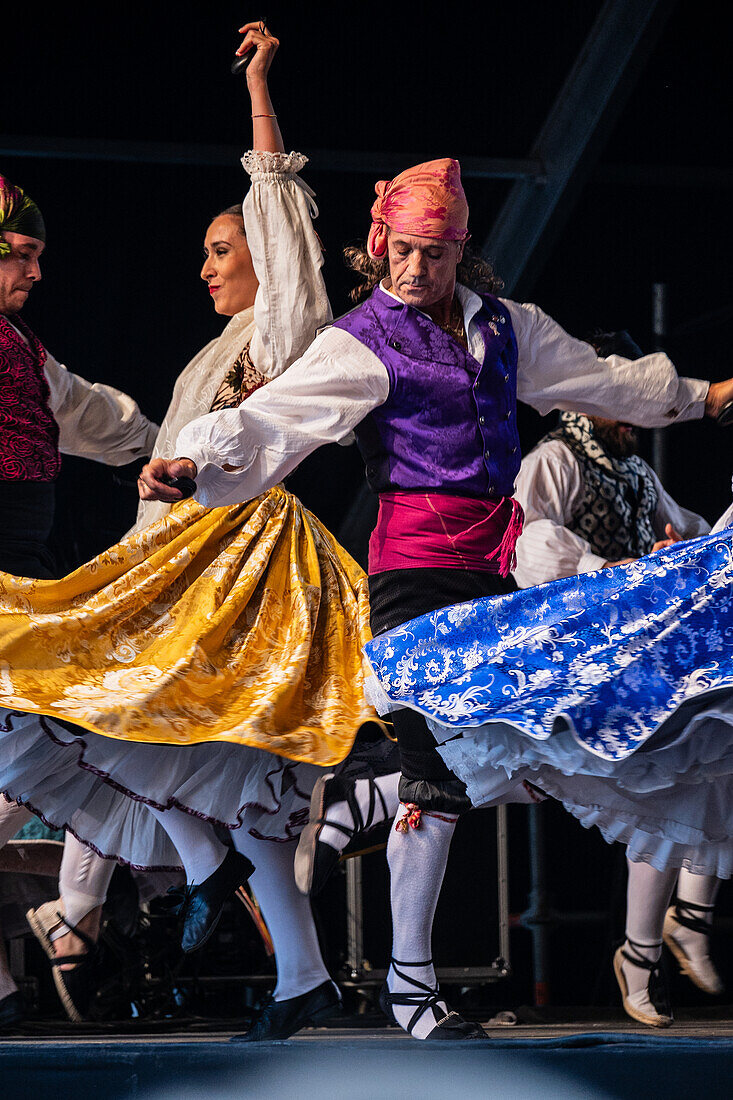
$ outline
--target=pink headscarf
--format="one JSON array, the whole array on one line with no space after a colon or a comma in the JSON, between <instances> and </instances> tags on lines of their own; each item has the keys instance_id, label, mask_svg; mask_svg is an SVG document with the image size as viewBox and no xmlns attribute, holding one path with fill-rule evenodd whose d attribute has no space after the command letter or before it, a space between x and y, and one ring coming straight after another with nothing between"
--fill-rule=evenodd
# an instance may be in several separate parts
<instances>
[{"instance_id":1,"label":"pink headscarf","mask_svg":"<svg viewBox=\"0 0 733 1100\"><path fill-rule=\"evenodd\" d=\"M468 206L460 177L460 166L457 160L443 158L414 166L401 173L391 181L380 181L374 186L378 197L371 208L372 224L367 243L367 251L372 258L381 258L387 250L387 228L408 234L446 240L463 241L467 239Z\"/></svg>"}]
</instances>

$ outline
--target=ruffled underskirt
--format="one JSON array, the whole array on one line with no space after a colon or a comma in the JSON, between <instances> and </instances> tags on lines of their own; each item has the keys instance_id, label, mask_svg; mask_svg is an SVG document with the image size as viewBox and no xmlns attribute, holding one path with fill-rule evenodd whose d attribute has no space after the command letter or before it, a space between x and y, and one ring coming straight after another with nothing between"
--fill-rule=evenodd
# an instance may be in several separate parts
<instances>
[{"instance_id":1,"label":"ruffled underskirt","mask_svg":"<svg viewBox=\"0 0 733 1100\"><path fill-rule=\"evenodd\" d=\"M307 821L310 793L322 767L338 767L350 754L358 731L375 716L365 701L361 648L369 636L367 577L324 527L289 492L277 487L247 504L207 510L192 501L182 501L162 518L57 582L25 579L0 573L0 702L0 793L25 805L55 827L66 827L99 852L142 869L179 867L179 855L147 807L177 808L230 829L246 827L253 835L275 840L294 838Z\"/></svg>"},{"instance_id":2,"label":"ruffled underskirt","mask_svg":"<svg viewBox=\"0 0 733 1100\"><path fill-rule=\"evenodd\" d=\"M507 724L493 723L456 738L453 732L429 723L436 737L453 737L438 749L447 764L466 785L473 805L487 805L505 785L507 776L533 783L558 800L587 828L597 826L607 841L624 843L632 860L648 863L660 870L677 867L722 878L733 877L733 694L707 707L703 705L693 719L679 714L641 749L623 761L608 761L589 753L580 746L570 730L559 731L546 741L532 741Z\"/></svg>"},{"instance_id":3,"label":"ruffled underskirt","mask_svg":"<svg viewBox=\"0 0 733 1100\"><path fill-rule=\"evenodd\" d=\"M3 791L7 799L25 804L53 828L65 827L104 857L118 859L140 869L179 869L182 863L174 846L147 806L165 809L176 807L206 821L231 829L240 828L246 812L245 828L255 837L282 842L296 837L307 821L310 793L321 768L311 764L297 763L258 749L227 743L174 746L122 742L85 731L73 732L50 717L0 710L0 755Z\"/></svg>"},{"instance_id":4,"label":"ruffled underskirt","mask_svg":"<svg viewBox=\"0 0 733 1100\"><path fill-rule=\"evenodd\" d=\"M365 647L379 689L390 705L410 707L425 716L447 765L466 785L473 805L487 805L509 778L529 781L557 799L586 826L597 825L606 839L627 844L630 858L664 869L678 867L721 877L733 877L733 530L674 546L629 565L567 579L497 598L473 600L425 615L377 637Z\"/></svg>"}]
</instances>

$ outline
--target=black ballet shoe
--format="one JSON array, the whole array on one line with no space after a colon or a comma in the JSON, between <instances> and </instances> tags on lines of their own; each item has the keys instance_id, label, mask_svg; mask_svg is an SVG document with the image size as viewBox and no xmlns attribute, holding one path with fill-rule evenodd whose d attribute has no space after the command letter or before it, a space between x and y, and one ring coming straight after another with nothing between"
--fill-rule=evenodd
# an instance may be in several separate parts
<instances>
[{"instance_id":1,"label":"black ballet shoe","mask_svg":"<svg viewBox=\"0 0 733 1100\"><path fill-rule=\"evenodd\" d=\"M245 857L234 849L229 849L220 866L202 884L187 884L184 888L172 887L167 893L178 900L177 910L181 923L181 946L184 953L190 953L202 947L213 933L220 919L224 903L240 886L244 885L254 870L253 864Z\"/></svg>"},{"instance_id":2,"label":"black ballet shoe","mask_svg":"<svg viewBox=\"0 0 733 1100\"><path fill-rule=\"evenodd\" d=\"M466 1020L453 1010L443 1014L436 1004L443 999L439 991L399 971L396 966L421 967L431 965L432 961L412 963L391 959L391 968L399 978L411 984L415 989L415 993L407 992L390 992L386 981L380 992L379 1004L386 1016L399 1026L393 1011L393 1005L415 1007L415 1011L405 1030L411 1035L417 1023L427 1011L431 1011L436 1024L423 1041L445 1040L464 1041L470 1040L490 1041L481 1025Z\"/></svg>"},{"instance_id":3,"label":"black ballet shoe","mask_svg":"<svg viewBox=\"0 0 733 1100\"><path fill-rule=\"evenodd\" d=\"M662 947L662 944L638 944L627 938L615 953L613 961L614 971L622 996L622 1004L625 1012L632 1018L648 1026L665 1029L673 1024L673 1017L669 1001L666 978L661 955L658 961L654 962L640 955L630 953L626 948L626 943L632 948ZM623 970L624 961L637 968L646 970L649 974L645 998L641 999L638 994L630 994ZM636 997L636 1002L630 999Z\"/></svg>"},{"instance_id":4,"label":"black ballet shoe","mask_svg":"<svg viewBox=\"0 0 733 1100\"><path fill-rule=\"evenodd\" d=\"M245 1035L232 1037L232 1042L252 1042L281 1040L286 1039L308 1025L313 1026L341 1014L341 995L332 981L326 980L312 990L300 995L280 1001L269 1000L250 1030Z\"/></svg>"},{"instance_id":5,"label":"black ballet shoe","mask_svg":"<svg viewBox=\"0 0 733 1100\"><path fill-rule=\"evenodd\" d=\"M341 858L342 852L321 840L320 836L324 826L331 826L346 837L344 850L348 848L351 854L357 854L354 848L355 838L374 827L374 817L378 799L381 804L382 816L376 824L380 826L388 815L386 803L381 791L373 779L369 776L369 802L366 820L362 815L355 793L356 779L345 779L330 772L318 779L312 792L309 823L301 833L295 855L294 868L296 884L302 894L314 896L320 892ZM329 808L339 802L347 802L354 825L350 826L328 820L326 816Z\"/></svg>"},{"instance_id":6,"label":"black ballet shoe","mask_svg":"<svg viewBox=\"0 0 733 1100\"><path fill-rule=\"evenodd\" d=\"M22 997L19 991L15 991L0 999L0 1031L10 1028L19 1023L24 1019L24 1009Z\"/></svg>"}]
</instances>

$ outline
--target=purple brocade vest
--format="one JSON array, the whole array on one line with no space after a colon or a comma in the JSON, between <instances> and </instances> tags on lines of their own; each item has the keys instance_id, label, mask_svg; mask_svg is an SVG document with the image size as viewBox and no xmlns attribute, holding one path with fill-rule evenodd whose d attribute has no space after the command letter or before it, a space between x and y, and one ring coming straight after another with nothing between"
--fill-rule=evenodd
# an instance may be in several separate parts
<instances>
[{"instance_id":1,"label":"purple brocade vest","mask_svg":"<svg viewBox=\"0 0 733 1100\"><path fill-rule=\"evenodd\" d=\"M496 297L482 294L483 307L474 319L482 335L486 352L481 364L461 344L422 313L376 289L368 299L333 324L351 334L381 359L389 375L390 396L356 428L357 441L364 458L369 485L376 493L394 490L429 490L483 498L511 496L521 459L516 414L517 343L509 314Z\"/></svg>"}]
</instances>

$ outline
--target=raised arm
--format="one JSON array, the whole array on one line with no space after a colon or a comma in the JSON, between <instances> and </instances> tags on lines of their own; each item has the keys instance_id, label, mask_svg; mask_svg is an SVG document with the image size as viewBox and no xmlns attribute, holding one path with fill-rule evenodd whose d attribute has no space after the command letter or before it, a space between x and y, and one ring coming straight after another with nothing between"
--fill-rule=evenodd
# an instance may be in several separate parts
<instances>
[{"instance_id":1,"label":"raised arm","mask_svg":"<svg viewBox=\"0 0 733 1100\"><path fill-rule=\"evenodd\" d=\"M255 52L246 70L246 79L250 97L252 120L252 149L258 150L284 153L285 149L277 118L272 105L267 78L272 61L279 46L279 41L259 21L246 24L238 30L245 36L236 53L238 57Z\"/></svg>"},{"instance_id":2,"label":"raised arm","mask_svg":"<svg viewBox=\"0 0 733 1100\"><path fill-rule=\"evenodd\" d=\"M267 85L267 75L279 41L254 22L241 28L245 36L238 52L256 51L246 73L252 108L254 148L246 153L241 161L252 181L243 205L245 233L258 285L254 306L255 331L248 349L255 368L273 382L264 389L268 396L284 370L302 358L319 328L330 320L331 312L322 276L323 252L311 221L318 213L312 190L297 175L308 159L300 153L286 154ZM238 441L229 440L230 433L245 428L250 418L245 414L240 425L239 410L227 410L200 418L194 430L196 465L212 466L220 455L220 473L230 466L242 467ZM142 500L159 499L172 503L182 498L179 492L167 488L158 479L162 471L175 478L185 472L175 460L169 470L163 459L155 459L142 473L139 489ZM251 488L257 477L243 479L239 499L244 500L262 490ZM283 462L290 464L293 441L290 435ZM319 445L309 437L302 441L305 453ZM254 450L263 446L257 433L251 440ZM197 499L209 501L211 497L203 488ZM184 436L194 454L194 439ZM194 463L185 468L190 477ZM261 426L266 420L259 416L257 423ZM269 480L270 464L263 480ZM349 423L342 436L354 425Z\"/></svg>"},{"instance_id":3,"label":"raised arm","mask_svg":"<svg viewBox=\"0 0 733 1100\"><path fill-rule=\"evenodd\" d=\"M332 317L322 273L323 254L321 245L312 223L318 212L313 192L298 175L308 159L298 152L286 153L268 87L268 74L280 41L258 23L248 23L240 29L244 36L238 54L255 52L246 71L253 126L253 147L241 160L252 180L243 205L245 232L259 286L254 305L255 332L250 347L250 356L257 369L269 378L278 375L302 354L315 337L317 330Z\"/></svg>"},{"instance_id":4,"label":"raised arm","mask_svg":"<svg viewBox=\"0 0 733 1100\"><path fill-rule=\"evenodd\" d=\"M560 325L535 305L504 301L512 320L518 343L518 396L543 414L558 409L623 420L642 427L662 427L671 423L701 418L706 415L716 418L726 403L733 398L733 379L718 383L680 377L666 354L658 351L633 361L617 355L599 358L589 344L568 335Z\"/></svg>"}]
</instances>

